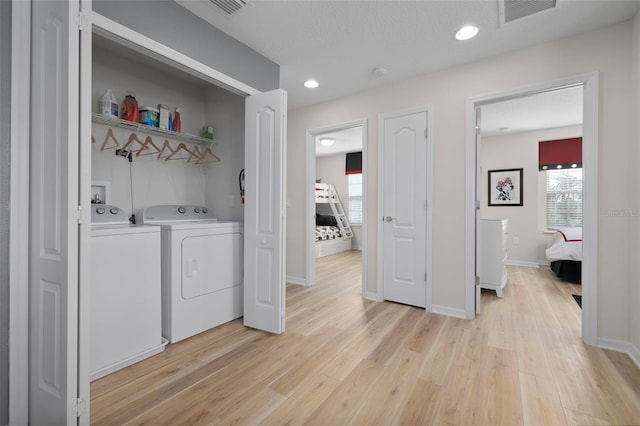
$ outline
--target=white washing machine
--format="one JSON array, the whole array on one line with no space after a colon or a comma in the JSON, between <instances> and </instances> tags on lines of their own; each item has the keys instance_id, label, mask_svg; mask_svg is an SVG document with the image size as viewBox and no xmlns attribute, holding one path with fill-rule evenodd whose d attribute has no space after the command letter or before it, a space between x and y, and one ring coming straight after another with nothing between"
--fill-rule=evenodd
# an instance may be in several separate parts
<instances>
[{"instance_id":1,"label":"white washing machine","mask_svg":"<svg viewBox=\"0 0 640 426\"><path fill-rule=\"evenodd\" d=\"M241 222L227 222L217 221L211 210L202 206L157 205L145 208L139 216L141 223L159 225L161 229L162 251L162 325L163 335L171 344L243 316L243 226Z\"/></svg>"},{"instance_id":2,"label":"white washing machine","mask_svg":"<svg viewBox=\"0 0 640 426\"><path fill-rule=\"evenodd\" d=\"M160 228L155 226L131 226L125 213L118 207L100 204L92 204L90 315L91 342L90 347L90 371L91 381L163 351L167 341L162 338L161 321L161 247Z\"/></svg>"}]
</instances>

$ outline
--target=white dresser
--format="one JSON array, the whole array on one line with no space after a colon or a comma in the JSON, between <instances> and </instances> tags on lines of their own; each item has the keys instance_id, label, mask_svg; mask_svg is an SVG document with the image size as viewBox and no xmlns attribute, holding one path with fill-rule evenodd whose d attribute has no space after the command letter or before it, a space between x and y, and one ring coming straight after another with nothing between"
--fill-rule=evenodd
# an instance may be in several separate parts
<instances>
[{"instance_id":1,"label":"white dresser","mask_svg":"<svg viewBox=\"0 0 640 426\"><path fill-rule=\"evenodd\" d=\"M479 267L480 287L488 289L495 290L498 297L502 298L503 294L502 290L506 284L507 280L507 270L506 266L507 254L507 219L481 219L479 232L480 234L480 241L479 254L480 262Z\"/></svg>"}]
</instances>

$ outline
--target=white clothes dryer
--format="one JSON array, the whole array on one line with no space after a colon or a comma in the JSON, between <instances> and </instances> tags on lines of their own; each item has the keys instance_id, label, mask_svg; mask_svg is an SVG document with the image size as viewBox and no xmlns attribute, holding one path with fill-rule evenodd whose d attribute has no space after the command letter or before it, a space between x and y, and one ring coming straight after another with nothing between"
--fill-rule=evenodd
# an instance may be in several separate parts
<instances>
[{"instance_id":1,"label":"white clothes dryer","mask_svg":"<svg viewBox=\"0 0 640 426\"><path fill-rule=\"evenodd\" d=\"M162 251L162 325L163 335L170 343L174 343L240 317L243 313L243 226L241 222L227 222L217 221L211 210L203 206L158 205L145 208L139 216L141 223L159 225L161 229Z\"/></svg>"},{"instance_id":2,"label":"white clothes dryer","mask_svg":"<svg viewBox=\"0 0 640 426\"><path fill-rule=\"evenodd\" d=\"M163 351L167 341L161 337L161 272L160 227L130 225L125 213L119 207L92 203L91 261L90 310L90 379L94 380Z\"/></svg>"}]
</instances>

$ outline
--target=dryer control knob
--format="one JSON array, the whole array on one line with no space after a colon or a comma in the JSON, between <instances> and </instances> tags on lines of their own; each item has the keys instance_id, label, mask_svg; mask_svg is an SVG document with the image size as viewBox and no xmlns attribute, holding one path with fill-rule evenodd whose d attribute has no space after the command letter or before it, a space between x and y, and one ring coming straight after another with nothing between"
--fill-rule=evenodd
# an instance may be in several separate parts
<instances>
[{"instance_id":1,"label":"dryer control knob","mask_svg":"<svg viewBox=\"0 0 640 426\"><path fill-rule=\"evenodd\" d=\"M177 210L179 214L183 214L186 213L186 209L183 207L182 206L178 207L178 210Z\"/></svg>"},{"instance_id":2,"label":"dryer control knob","mask_svg":"<svg viewBox=\"0 0 640 426\"><path fill-rule=\"evenodd\" d=\"M207 212L208 214L208 209L207 208L203 208L202 211L202 213L206 214Z\"/></svg>"},{"instance_id":3,"label":"dryer control knob","mask_svg":"<svg viewBox=\"0 0 640 426\"><path fill-rule=\"evenodd\" d=\"M119 209L115 207L113 207L110 209L110 213L115 215L119 213Z\"/></svg>"},{"instance_id":4,"label":"dryer control knob","mask_svg":"<svg viewBox=\"0 0 640 426\"><path fill-rule=\"evenodd\" d=\"M103 207L99 207L96 209L96 213L99 214L103 214L105 213L105 209Z\"/></svg>"},{"instance_id":5,"label":"dryer control knob","mask_svg":"<svg viewBox=\"0 0 640 426\"><path fill-rule=\"evenodd\" d=\"M198 208L194 208L194 212L197 214L200 213L200 209Z\"/></svg>"}]
</instances>

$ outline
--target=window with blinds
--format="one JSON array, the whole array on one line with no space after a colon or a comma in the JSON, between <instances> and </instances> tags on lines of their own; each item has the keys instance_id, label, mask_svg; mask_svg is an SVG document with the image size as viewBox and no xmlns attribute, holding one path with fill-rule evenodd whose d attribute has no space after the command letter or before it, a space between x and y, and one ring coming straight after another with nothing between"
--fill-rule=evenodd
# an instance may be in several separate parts
<instances>
[{"instance_id":1,"label":"window with blinds","mask_svg":"<svg viewBox=\"0 0 640 426\"><path fill-rule=\"evenodd\" d=\"M562 227L582 227L582 219L583 199L582 195L583 181L583 172L581 168L573 168L571 169L554 169L546 170L546 217L547 229L556 229Z\"/></svg>"},{"instance_id":2,"label":"window with blinds","mask_svg":"<svg viewBox=\"0 0 640 426\"><path fill-rule=\"evenodd\" d=\"M362 173L358 174L348 174L348 179L349 212L349 220L351 224L362 224L363 210L362 181Z\"/></svg>"}]
</instances>

